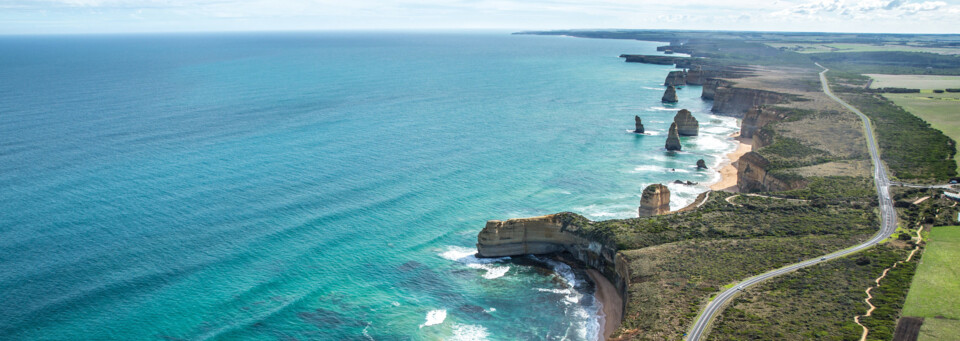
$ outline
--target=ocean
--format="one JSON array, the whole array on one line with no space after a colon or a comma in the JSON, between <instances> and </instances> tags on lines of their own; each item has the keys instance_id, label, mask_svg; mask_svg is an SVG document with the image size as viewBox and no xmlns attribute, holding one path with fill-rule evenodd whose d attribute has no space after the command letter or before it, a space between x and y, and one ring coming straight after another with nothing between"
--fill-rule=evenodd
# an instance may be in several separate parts
<instances>
[{"instance_id":1,"label":"ocean","mask_svg":"<svg viewBox=\"0 0 960 341\"><path fill-rule=\"evenodd\" d=\"M46 36L0 37L0 303L0 335L11 340L474 340L491 339L593 340L598 334L598 305L583 274L548 258L474 259L476 236L487 220L573 211L594 220L635 217L643 187L664 182L672 191L672 208L683 207L720 176L713 170L696 170L697 158L715 168L736 145L727 136L738 130L736 119L711 115L697 85L681 88L679 106L660 103L669 66L623 63L620 53L655 54L656 42L520 35L497 32L327 32L305 33ZM679 108L688 108L701 123L701 136L681 138L685 150L674 154L663 149L668 126ZM632 134L634 115L640 115L649 135ZM675 180L699 182L696 186L671 184Z\"/></svg>"}]
</instances>

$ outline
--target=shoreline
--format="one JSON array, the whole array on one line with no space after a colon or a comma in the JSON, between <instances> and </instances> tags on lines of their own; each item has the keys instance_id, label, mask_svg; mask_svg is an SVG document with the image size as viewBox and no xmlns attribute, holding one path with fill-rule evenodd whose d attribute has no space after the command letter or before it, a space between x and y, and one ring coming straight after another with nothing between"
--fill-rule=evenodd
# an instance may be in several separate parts
<instances>
[{"instance_id":1,"label":"shoreline","mask_svg":"<svg viewBox=\"0 0 960 341\"><path fill-rule=\"evenodd\" d=\"M594 269L585 269L595 287L594 297L602 306L597 318L602 318L603 322L598 337L599 340L608 340L610 335L619 328L623 314L623 301L616 289L600 272Z\"/></svg>"},{"instance_id":2,"label":"shoreline","mask_svg":"<svg viewBox=\"0 0 960 341\"><path fill-rule=\"evenodd\" d=\"M720 173L721 179L717 182L710 185L709 188L714 191L739 192L737 185L737 171L736 162L744 155L752 150L752 139L740 137L740 133L737 132L729 136L734 140L738 142L737 148L733 151L725 155L725 161L722 162L716 171Z\"/></svg>"}]
</instances>

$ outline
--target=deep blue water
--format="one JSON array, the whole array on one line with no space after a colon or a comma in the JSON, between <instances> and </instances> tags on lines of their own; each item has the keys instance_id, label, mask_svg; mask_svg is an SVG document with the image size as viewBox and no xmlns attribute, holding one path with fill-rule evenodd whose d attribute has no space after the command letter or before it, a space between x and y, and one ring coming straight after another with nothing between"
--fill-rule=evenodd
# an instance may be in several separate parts
<instances>
[{"instance_id":1,"label":"deep blue water","mask_svg":"<svg viewBox=\"0 0 960 341\"><path fill-rule=\"evenodd\" d=\"M482 33L307 33L291 34L0 37L0 335L4 339L322 339L430 340L437 339L593 339L597 332L596 308L588 284L557 263L550 272L529 264L533 259L481 261L471 257L477 233L487 220L575 211L595 220L635 216L641 190L650 183L690 180L706 184L718 178L716 172L695 170L697 158L715 166L734 145L726 136L736 130L736 120L709 115L710 103L699 100L700 87L690 86L680 90L681 105L665 107L659 101L668 67L621 62L619 53L654 53L658 43ZM683 138L684 152L668 154L663 148L665 132L677 108L689 108L701 122L702 136ZM706 187L670 185L677 209ZM635 113L642 116L650 135L629 134Z\"/></svg>"}]
</instances>

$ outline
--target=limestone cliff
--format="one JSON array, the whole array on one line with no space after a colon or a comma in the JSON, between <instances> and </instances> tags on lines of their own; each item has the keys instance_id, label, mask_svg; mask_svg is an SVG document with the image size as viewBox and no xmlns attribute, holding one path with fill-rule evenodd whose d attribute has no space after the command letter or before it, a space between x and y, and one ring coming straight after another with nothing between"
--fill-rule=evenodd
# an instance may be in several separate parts
<instances>
[{"instance_id":1,"label":"limestone cliff","mask_svg":"<svg viewBox=\"0 0 960 341\"><path fill-rule=\"evenodd\" d=\"M714 103L711 112L739 117L743 115L752 107L770 104L784 103L789 99L786 95L770 91L744 88L738 88L734 86L730 86L718 85L713 94Z\"/></svg>"},{"instance_id":2,"label":"limestone cliff","mask_svg":"<svg viewBox=\"0 0 960 341\"><path fill-rule=\"evenodd\" d=\"M569 212L530 218L488 221L478 236L478 257L493 257L516 256L531 254L546 254L568 252L578 260L587 266L598 270L616 287L622 298L623 306L621 311L625 312L628 299L629 265L624 257L618 252L616 244L611 241L594 240L584 234L582 229L583 225L592 223L583 217Z\"/></svg>"},{"instance_id":3,"label":"limestone cliff","mask_svg":"<svg viewBox=\"0 0 960 341\"><path fill-rule=\"evenodd\" d=\"M691 69L687 72L685 80L688 85L703 85L706 81L706 73L700 65L696 65Z\"/></svg>"},{"instance_id":4,"label":"limestone cliff","mask_svg":"<svg viewBox=\"0 0 960 341\"><path fill-rule=\"evenodd\" d=\"M665 80L664 85L669 86L681 86L686 85L686 71L672 71L668 73L668 74Z\"/></svg>"},{"instance_id":5,"label":"limestone cliff","mask_svg":"<svg viewBox=\"0 0 960 341\"><path fill-rule=\"evenodd\" d=\"M698 136L699 126L698 121L694 118L689 110L685 109L681 109L674 117L674 122L677 127L677 131L680 136Z\"/></svg>"},{"instance_id":6,"label":"limestone cliff","mask_svg":"<svg viewBox=\"0 0 960 341\"><path fill-rule=\"evenodd\" d=\"M634 132L637 133L641 133L641 134L645 132L644 126L643 126L641 118L637 115L635 115L635 128Z\"/></svg>"},{"instance_id":7,"label":"limestone cliff","mask_svg":"<svg viewBox=\"0 0 960 341\"><path fill-rule=\"evenodd\" d=\"M737 168L737 187L742 192L773 191L782 191L796 189L803 187L807 184L802 178L790 179L783 179L767 171L770 164L768 160L761 155L755 152L749 152L744 155L736 162Z\"/></svg>"},{"instance_id":8,"label":"limestone cliff","mask_svg":"<svg viewBox=\"0 0 960 341\"><path fill-rule=\"evenodd\" d=\"M639 217L650 216L665 214L670 211L670 192L668 188L661 184L652 184L644 189L641 196L641 203L638 209Z\"/></svg>"},{"instance_id":9,"label":"limestone cliff","mask_svg":"<svg viewBox=\"0 0 960 341\"><path fill-rule=\"evenodd\" d=\"M682 149L682 147L680 143L679 136L677 129L677 125L674 121L670 126L667 139L665 144L665 148L670 151L678 151Z\"/></svg>"},{"instance_id":10,"label":"limestone cliff","mask_svg":"<svg viewBox=\"0 0 960 341\"><path fill-rule=\"evenodd\" d=\"M619 58L625 58L625 62L636 63L640 63L660 65L674 65L679 61L683 59L689 59L686 57L662 56L656 55L638 55L622 54Z\"/></svg>"},{"instance_id":11,"label":"limestone cliff","mask_svg":"<svg viewBox=\"0 0 960 341\"><path fill-rule=\"evenodd\" d=\"M703 84L701 98L711 100L715 99L715 94L717 89L722 86L727 86L732 83L727 81L719 79L711 78L705 80Z\"/></svg>"},{"instance_id":12,"label":"limestone cliff","mask_svg":"<svg viewBox=\"0 0 960 341\"><path fill-rule=\"evenodd\" d=\"M662 97L662 102L672 103L676 103L678 102L678 98L676 92L676 90L674 86L668 86L663 96Z\"/></svg>"},{"instance_id":13,"label":"limestone cliff","mask_svg":"<svg viewBox=\"0 0 960 341\"><path fill-rule=\"evenodd\" d=\"M758 131L764 126L770 123L781 120L785 117L779 114L773 109L760 106L758 107L753 107L747 111L742 120L741 127L740 136L746 138L753 138Z\"/></svg>"}]
</instances>

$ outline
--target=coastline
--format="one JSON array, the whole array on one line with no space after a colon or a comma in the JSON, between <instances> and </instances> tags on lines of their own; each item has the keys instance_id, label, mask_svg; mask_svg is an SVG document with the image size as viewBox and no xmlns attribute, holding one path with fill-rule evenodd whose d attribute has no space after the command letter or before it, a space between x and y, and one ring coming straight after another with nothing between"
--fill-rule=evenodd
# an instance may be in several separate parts
<instances>
[{"instance_id":1,"label":"coastline","mask_svg":"<svg viewBox=\"0 0 960 341\"><path fill-rule=\"evenodd\" d=\"M594 297L602 306L599 316L603 317L603 322L599 337L600 340L608 340L610 335L619 328L623 314L623 301L616 289L600 272L594 269L587 269L586 272L595 285L595 290Z\"/></svg>"},{"instance_id":2,"label":"coastline","mask_svg":"<svg viewBox=\"0 0 960 341\"><path fill-rule=\"evenodd\" d=\"M717 182L709 186L710 189L716 191L735 192L739 192L737 185L737 171L736 162L745 154L752 150L752 139L740 137L740 133L737 132L729 136L738 142L737 148L733 151L725 155L725 161L720 164L718 171L722 178Z\"/></svg>"}]
</instances>

